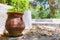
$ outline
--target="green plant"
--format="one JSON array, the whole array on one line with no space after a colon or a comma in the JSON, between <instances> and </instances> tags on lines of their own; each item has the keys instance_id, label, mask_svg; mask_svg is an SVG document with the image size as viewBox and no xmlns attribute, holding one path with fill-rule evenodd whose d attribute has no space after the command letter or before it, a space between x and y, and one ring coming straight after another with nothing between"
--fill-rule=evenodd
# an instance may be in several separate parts
<instances>
[{"instance_id":1,"label":"green plant","mask_svg":"<svg viewBox=\"0 0 60 40\"><path fill-rule=\"evenodd\" d=\"M38 19L39 17L38 18L39 13L40 12L38 12L41 7L38 3L36 6L32 5L30 5L30 9L32 13L32 18L35 19L35 18Z\"/></svg>"},{"instance_id":2,"label":"green plant","mask_svg":"<svg viewBox=\"0 0 60 40\"><path fill-rule=\"evenodd\" d=\"M6 1L8 0L0 0L0 3L6 4Z\"/></svg>"},{"instance_id":3,"label":"green plant","mask_svg":"<svg viewBox=\"0 0 60 40\"><path fill-rule=\"evenodd\" d=\"M12 12L23 12L27 9L29 8L29 0L11 0L10 5L13 6L13 9L10 9L7 11Z\"/></svg>"}]
</instances>

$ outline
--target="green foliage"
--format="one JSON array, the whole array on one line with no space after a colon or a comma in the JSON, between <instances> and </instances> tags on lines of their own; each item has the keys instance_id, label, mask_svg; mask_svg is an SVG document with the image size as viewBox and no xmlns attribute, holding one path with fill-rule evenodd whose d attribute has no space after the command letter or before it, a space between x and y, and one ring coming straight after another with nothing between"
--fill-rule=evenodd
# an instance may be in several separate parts
<instances>
[{"instance_id":1,"label":"green foliage","mask_svg":"<svg viewBox=\"0 0 60 40\"><path fill-rule=\"evenodd\" d=\"M34 18L38 19L38 13L40 12L38 12L41 7L39 4L35 7L31 5L30 8L30 9L32 13L32 18Z\"/></svg>"},{"instance_id":2,"label":"green foliage","mask_svg":"<svg viewBox=\"0 0 60 40\"><path fill-rule=\"evenodd\" d=\"M39 19L48 18L48 15L50 10L48 9L44 9L44 7L42 5L38 4L36 4L38 5L34 8L32 5L30 9L31 9L32 13L32 18L35 19Z\"/></svg>"},{"instance_id":3,"label":"green foliage","mask_svg":"<svg viewBox=\"0 0 60 40\"><path fill-rule=\"evenodd\" d=\"M10 9L7 11L12 12L23 12L27 9L29 8L29 0L1 0L0 3L2 3L13 6L13 9Z\"/></svg>"},{"instance_id":4,"label":"green foliage","mask_svg":"<svg viewBox=\"0 0 60 40\"><path fill-rule=\"evenodd\" d=\"M47 18L60 18L60 12L57 12L60 11L60 9L59 11L58 9L58 5L57 7L55 3L53 8L52 6L52 9L50 10L50 7L46 9L45 8L43 4L39 6L41 7L39 8L34 8L36 9L32 8L32 18L34 19L38 19L42 18L40 19ZM48 0L36 0L37 2L40 1L38 2L43 3L44 1L44 5L47 1ZM50 11L53 11L52 12L52 16L50 16Z\"/></svg>"},{"instance_id":5,"label":"green foliage","mask_svg":"<svg viewBox=\"0 0 60 40\"><path fill-rule=\"evenodd\" d=\"M55 10L53 15L52 18L60 18L60 14L59 10Z\"/></svg>"},{"instance_id":6,"label":"green foliage","mask_svg":"<svg viewBox=\"0 0 60 40\"><path fill-rule=\"evenodd\" d=\"M0 3L6 4L6 1L8 0L0 0Z\"/></svg>"},{"instance_id":7,"label":"green foliage","mask_svg":"<svg viewBox=\"0 0 60 40\"><path fill-rule=\"evenodd\" d=\"M28 1L26 0L11 0L10 4L11 3L10 5L13 6L13 9L7 10L11 12L13 11L16 12L23 12L27 9L29 8L29 0Z\"/></svg>"}]
</instances>

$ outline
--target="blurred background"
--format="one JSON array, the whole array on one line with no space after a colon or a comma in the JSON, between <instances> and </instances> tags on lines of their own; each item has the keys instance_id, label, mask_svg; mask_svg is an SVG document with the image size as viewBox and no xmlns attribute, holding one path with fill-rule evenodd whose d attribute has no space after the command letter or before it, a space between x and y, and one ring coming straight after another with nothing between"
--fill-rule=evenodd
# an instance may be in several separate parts
<instances>
[{"instance_id":1,"label":"blurred background","mask_svg":"<svg viewBox=\"0 0 60 40\"><path fill-rule=\"evenodd\" d=\"M35 19L39 19L52 18L60 18L60 0L29 0L30 1L29 8L31 10L32 14L32 18ZM11 0L0 0L0 4L1 3L9 5L13 5L12 4ZM16 0L12 0L15 1L16 3ZM26 1L28 2L28 0ZM18 1L19 1L20 0L18 0ZM23 0L23 1L24 1L25 0ZM28 6L28 5L27 4L27 6Z\"/></svg>"}]
</instances>

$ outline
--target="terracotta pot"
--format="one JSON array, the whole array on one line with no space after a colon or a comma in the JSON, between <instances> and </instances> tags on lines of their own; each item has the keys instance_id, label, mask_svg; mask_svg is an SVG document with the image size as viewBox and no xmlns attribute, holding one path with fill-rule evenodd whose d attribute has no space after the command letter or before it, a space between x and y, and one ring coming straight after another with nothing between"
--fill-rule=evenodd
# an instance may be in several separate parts
<instances>
[{"instance_id":1,"label":"terracotta pot","mask_svg":"<svg viewBox=\"0 0 60 40\"><path fill-rule=\"evenodd\" d=\"M23 13L13 12L9 12L7 13L8 17L9 18L7 18L5 27L8 32L10 36L16 36L21 35L22 31L24 30L25 26L23 19Z\"/></svg>"}]
</instances>

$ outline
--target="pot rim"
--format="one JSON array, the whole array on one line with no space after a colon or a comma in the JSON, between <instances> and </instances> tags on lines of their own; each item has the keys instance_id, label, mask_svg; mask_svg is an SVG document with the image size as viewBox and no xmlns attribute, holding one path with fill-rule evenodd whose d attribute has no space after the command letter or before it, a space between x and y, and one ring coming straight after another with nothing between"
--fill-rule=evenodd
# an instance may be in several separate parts
<instances>
[{"instance_id":1,"label":"pot rim","mask_svg":"<svg viewBox=\"0 0 60 40\"><path fill-rule=\"evenodd\" d=\"M7 12L7 14L16 14L23 15L23 13L21 12Z\"/></svg>"}]
</instances>

